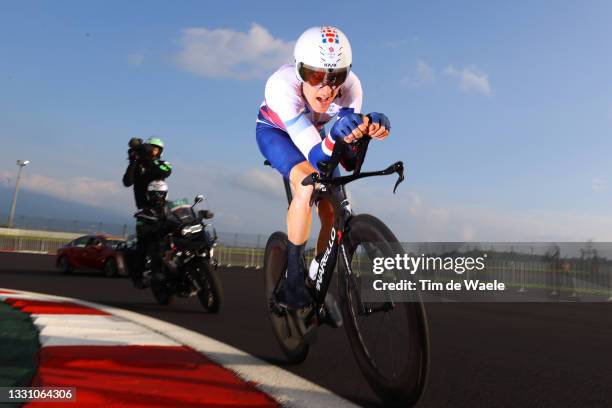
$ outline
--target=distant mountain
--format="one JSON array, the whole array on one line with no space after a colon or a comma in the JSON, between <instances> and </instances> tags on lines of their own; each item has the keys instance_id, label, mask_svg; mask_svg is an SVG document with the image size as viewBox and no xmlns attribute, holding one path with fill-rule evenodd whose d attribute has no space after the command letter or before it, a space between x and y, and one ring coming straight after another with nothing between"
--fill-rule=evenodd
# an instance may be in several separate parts
<instances>
[{"instance_id":1,"label":"distant mountain","mask_svg":"<svg viewBox=\"0 0 612 408\"><path fill-rule=\"evenodd\" d=\"M111 230L111 225L117 229L124 224L131 226L134 222L132 216L134 208L126 209L126 213L122 214L118 212L72 201L64 200L44 194L21 189L19 193L15 219L15 226L22 226L31 228L54 229L76 230L95 229L100 223L105 224L101 229ZM13 189L5 186L0 186L0 226L6 225L13 195ZM109 232L118 233L114 230Z\"/></svg>"}]
</instances>

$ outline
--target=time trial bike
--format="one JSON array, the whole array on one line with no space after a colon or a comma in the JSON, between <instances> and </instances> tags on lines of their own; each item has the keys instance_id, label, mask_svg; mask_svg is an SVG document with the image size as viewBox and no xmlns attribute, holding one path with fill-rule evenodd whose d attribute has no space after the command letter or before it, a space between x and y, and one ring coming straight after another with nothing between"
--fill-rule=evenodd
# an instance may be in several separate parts
<instances>
[{"instance_id":1,"label":"time trial bike","mask_svg":"<svg viewBox=\"0 0 612 408\"><path fill-rule=\"evenodd\" d=\"M355 153L352 174L341 176L334 172L341 159L341 142L337 142L329 161L318 163L322 173L313 173L303 180L302 185L314 185L311 205L323 199L329 200L334 208L334 221L327 245L320 262L312 293L315 305L301 315L289 309L282 302L287 266L287 235L283 232L274 232L268 239L264 256L265 296L275 336L286 358L293 363L300 363L306 358L318 328L326 319L325 299L335 270L338 265L337 287L345 330L355 358L366 380L377 395L388 405L412 405L417 402L425 387L429 361L428 327L425 309L418 292L412 293L407 301L397 302L390 293L381 293L379 301L364 299L360 289L370 277L362 266L377 256L395 257L402 250L396 237L386 225L374 216L365 214L354 215L344 188L346 184L362 178L398 174L394 192L405 177L403 164L400 160L382 171L360 172L371 137L365 136L350 146ZM288 202L293 198L289 181L283 178Z\"/></svg>"}]
</instances>

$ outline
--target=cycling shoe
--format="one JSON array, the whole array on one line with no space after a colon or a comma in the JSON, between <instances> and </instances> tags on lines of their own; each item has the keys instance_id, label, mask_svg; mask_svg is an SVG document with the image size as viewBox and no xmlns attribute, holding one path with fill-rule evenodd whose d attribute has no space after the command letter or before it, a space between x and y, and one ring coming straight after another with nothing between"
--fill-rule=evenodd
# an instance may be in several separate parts
<instances>
[{"instance_id":1,"label":"cycling shoe","mask_svg":"<svg viewBox=\"0 0 612 408\"><path fill-rule=\"evenodd\" d=\"M312 304L313 300L310 294L304 285L291 288L287 285L285 285L284 295L284 299L287 306L291 309L301 309Z\"/></svg>"},{"instance_id":2,"label":"cycling shoe","mask_svg":"<svg viewBox=\"0 0 612 408\"><path fill-rule=\"evenodd\" d=\"M343 326L343 320L341 312L337 302L331 293L327 293L325 298L324 305L324 315L322 323L330 326L334 328L338 328Z\"/></svg>"}]
</instances>

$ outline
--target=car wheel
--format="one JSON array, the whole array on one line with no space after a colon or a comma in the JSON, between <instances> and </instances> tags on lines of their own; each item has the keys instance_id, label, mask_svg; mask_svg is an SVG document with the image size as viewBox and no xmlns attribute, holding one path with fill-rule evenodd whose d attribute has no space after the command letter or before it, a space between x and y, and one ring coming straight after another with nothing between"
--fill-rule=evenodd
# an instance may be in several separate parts
<instances>
[{"instance_id":1,"label":"car wheel","mask_svg":"<svg viewBox=\"0 0 612 408\"><path fill-rule=\"evenodd\" d=\"M70 274L75 270L71 267L68 256L64 255L59 259L58 263L58 267L62 273L66 274Z\"/></svg>"},{"instance_id":2,"label":"car wheel","mask_svg":"<svg viewBox=\"0 0 612 408\"><path fill-rule=\"evenodd\" d=\"M118 266L116 261L114 258L110 258L105 262L103 270L105 276L110 278L118 275Z\"/></svg>"}]
</instances>

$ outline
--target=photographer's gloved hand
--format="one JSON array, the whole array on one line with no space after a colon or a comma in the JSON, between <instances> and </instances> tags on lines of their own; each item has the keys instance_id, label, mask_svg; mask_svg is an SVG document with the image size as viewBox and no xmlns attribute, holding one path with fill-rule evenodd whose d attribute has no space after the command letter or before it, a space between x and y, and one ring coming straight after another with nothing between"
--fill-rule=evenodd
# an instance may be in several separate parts
<instances>
[{"instance_id":1,"label":"photographer's gloved hand","mask_svg":"<svg viewBox=\"0 0 612 408\"><path fill-rule=\"evenodd\" d=\"M130 164L134 163L138 158L138 151L142 146L142 139L138 138L131 138L128 144L129 148L128 153L128 157Z\"/></svg>"}]
</instances>

